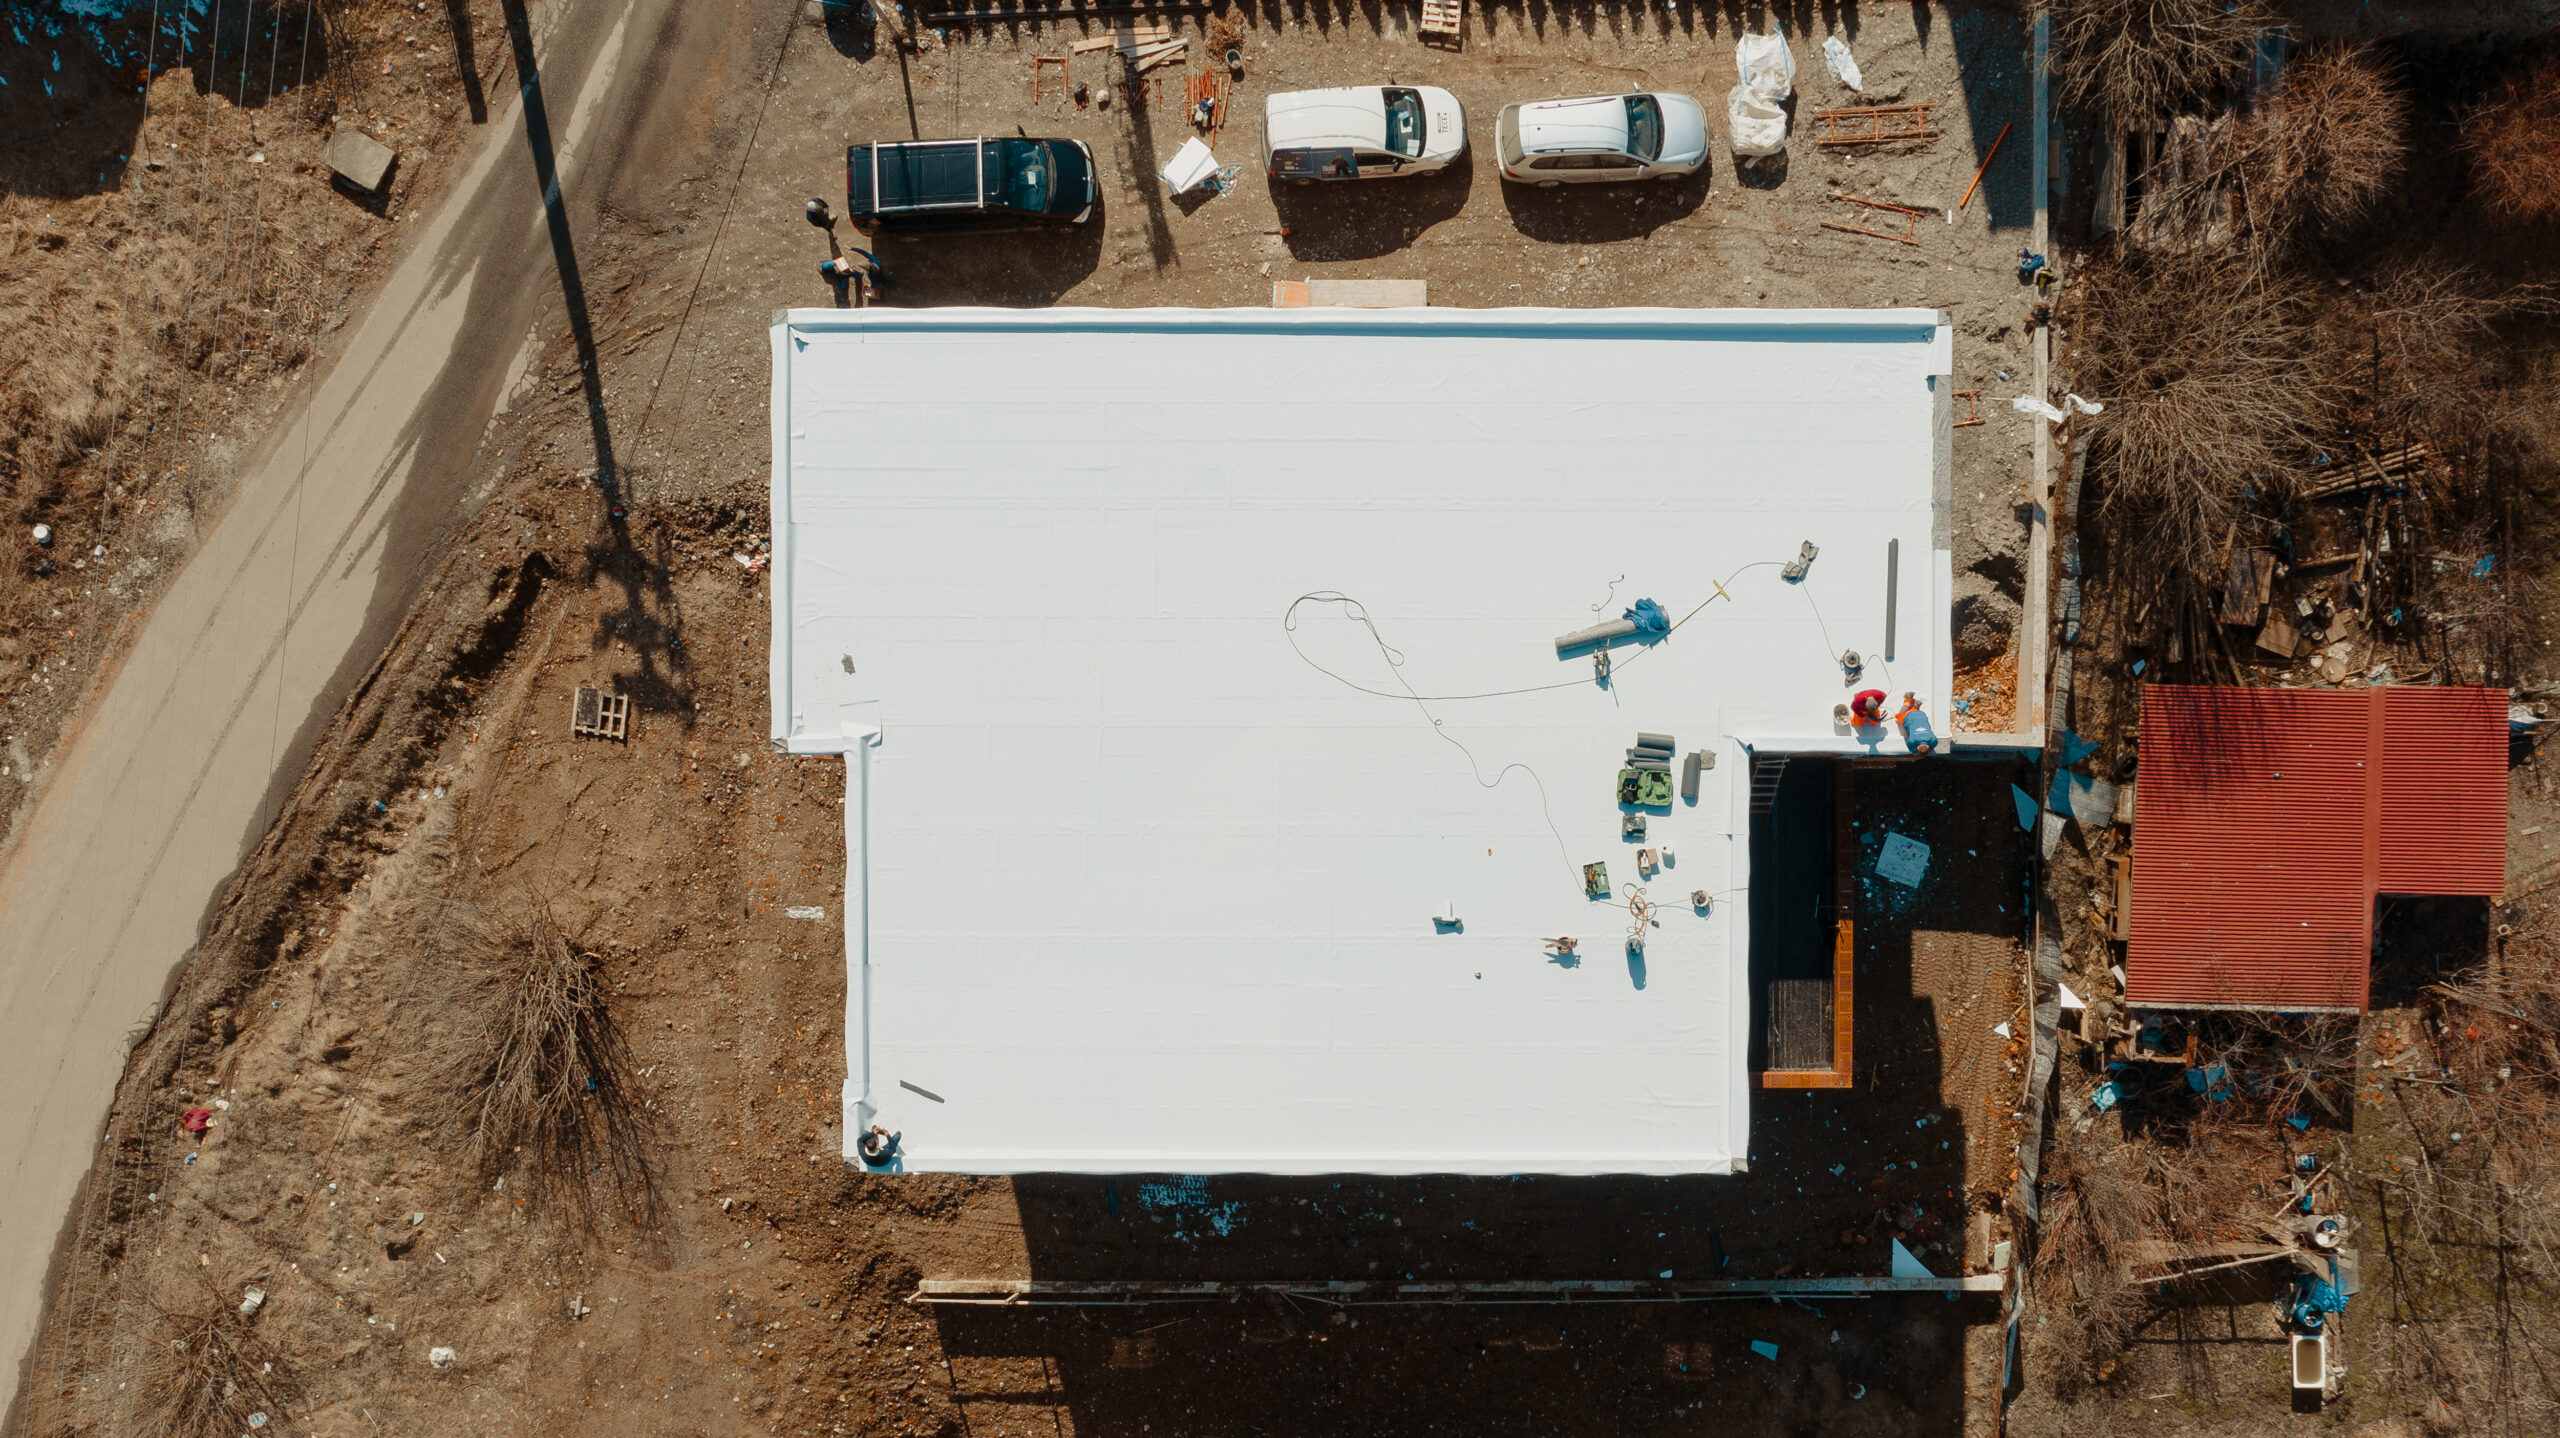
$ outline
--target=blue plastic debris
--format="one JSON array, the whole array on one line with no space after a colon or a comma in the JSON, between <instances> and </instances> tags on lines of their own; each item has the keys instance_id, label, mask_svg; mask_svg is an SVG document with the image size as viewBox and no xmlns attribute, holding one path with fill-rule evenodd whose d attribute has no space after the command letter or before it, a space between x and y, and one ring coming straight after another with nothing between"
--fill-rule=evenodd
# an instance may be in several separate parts
<instances>
[{"instance_id":1,"label":"blue plastic debris","mask_svg":"<svg viewBox=\"0 0 2560 1438\"><path fill-rule=\"evenodd\" d=\"M2309 1124L2308 1118L2299 1113L2289 1113L2285 1118L2285 1122L2300 1131L2307 1131Z\"/></svg>"},{"instance_id":2,"label":"blue plastic debris","mask_svg":"<svg viewBox=\"0 0 2560 1438\"><path fill-rule=\"evenodd\" d=\"M2483 557L2475 563L2470 572L2474 578L2487 577L2492 571L2496 558L2494 553Z\"/></svg>"},{"instance_id":3,"label":"blue plastic debris","mask_svg":"<svg viewBox=\"0 0 2560 1438\"><path fill-rule=\"evenodd\" d=\"M2033 830L2040 806L2034 797L2021 787L2013 783L2011 787L2017 812L2018 821L2022 830Z\"/></svg>"},{"instance_id":4,"label":"blue plastic debris","mask_svg":"<svg viewBox=\"0 0 2560 1438\"><path fill-rule=\"evenodd\" d=\"M1754 1353L1764 1358L1774 1362L1778 1355L1778 1345L1764 1340L1752 1340L1749 1346Z\"/></svg>"},{"instance_id":5,"label":"blue plastic debris","mask_svg":"<svg viewBox=\"0 0 2560 1438\"><path fill-rule=\"evenodd\" d=\"M1639 600L1631 607L1623 612L1623 617L1635 624L1639 634L1659 635L1667 633L1670 627L1666 613L1654 599L1646 598Z\"/></svg>"},{"instance_id":6,"label":"blue plastic debris","mask_svg":"<svg viewBox=\"0 0 2560 1438\"><path fill-rule=\"evenodd\" d=\"M2089 740L2071 731L2065 731L2063 747L2060 763L2066 766L2078 763L2101 747L2098 742Z\"/></svg>"},{"instance_id":7,"label":"blue plastic debris","mask_svg":"<svg viewBox=\"0 0 2560 1438\"><path fill-rule=\"evenodd\" d=\"M2387 622L2395 626L2399 625L2402 621L2402 610L2396 606L2387 617Z\"/></svg>"},{"instance_id":8,"label":"blue plastic debris","mask_svg":"<svg viewBox=\"0 0 2560 1438\"><path fill-rule=\"evenodd\" d=\"M2322 1328L2326 1315L2343 1311L2348 1301L2328 1280L2307 1274L2297 1276L2292 1315L2297 1325L2310 1332Z\"/></svg>"},{"instance_id":9,"label":"blue plastic debris","mask_svg":"<svg viewBox=\"0 0 2560 1438\"><path fill-rule=\"evenodd\" d=\"M2123 1090L2117 1083L2111 1081L2100 1084L2092 1093L2092 1105L2098 1112L2105 1112L2116 1106L2123 1099Z\"/></svg>"},{"instance_id":10,"label":"blue plastic debris","mask_svg":"<svg viewBox=\"0 0 2560 1438\"><path fill-rule=\"evenodd\" d=\"M2147 667L2147 661L2137 660L2131 664L2131 672L2138 677L2143 674Z\"/></svg>"}]
</instances>

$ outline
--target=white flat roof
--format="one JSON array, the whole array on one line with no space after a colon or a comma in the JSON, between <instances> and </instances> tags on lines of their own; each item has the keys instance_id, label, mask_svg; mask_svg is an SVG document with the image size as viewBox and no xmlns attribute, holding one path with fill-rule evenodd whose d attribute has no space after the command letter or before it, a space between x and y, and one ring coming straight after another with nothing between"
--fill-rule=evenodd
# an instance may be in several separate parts
<instances>
[{"instance_id":1,"label":"white flat roof","mask_svg":"<svg viewBox=\"0 0 2560 1438\"><path fill-rule=\"evenodd\" d=\"M1747 752L1858 747L1832 728L1844 647L1870 656L1866 684L1921 693L1947 728L1946 321L1937 311L875 309L778 313L773 349L773 738L792 753L847 753L847 1142L874 1121L898 1132L906 1171L1724 1173L1747 1153ZM1719 755L1698 800L1650 812L1647 844L1674 850L1642 955L1627 952L1627 906L1584 899L1577 866L1603 859L1615 888L1639 877L1613 788L1639 729ZM1609 688L1552 641L1645 597L1692 620L1652 649L1620 648ZM1356 599L1401 667L1334 601L1292 602L1321 591ZM1888 543L1898 546L1896 635L1886 655ZM1778 572L1809 538L1821 553L1800 585ZM1541 941L1571 934L1579 962L1554 961Z\"/></svg>"}]
</instances>

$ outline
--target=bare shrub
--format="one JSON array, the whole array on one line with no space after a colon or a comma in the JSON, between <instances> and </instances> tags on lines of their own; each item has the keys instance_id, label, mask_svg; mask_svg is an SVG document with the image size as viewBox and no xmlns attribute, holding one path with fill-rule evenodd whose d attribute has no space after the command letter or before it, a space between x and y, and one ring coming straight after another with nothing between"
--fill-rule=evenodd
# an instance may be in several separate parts
<instances>
[{"instance_id":1,"label":"bare shrub","mask_svg":"<svg viewBox=\"0 0 2560 1438\"><path fill-rule=\"evenodd\" d=\"M2062 0L2050 7L2060 83L2065 103L2097 108L2119 121L2134 125L2161 119L2210 98L2236 76L2248 58L2259 30L2269 23L2268 13L2252 0Z\"/></svg>"},{"instance_id":2,"label":"bare shrub","mask_svg":"<svg viewBox=\"0 0 2560 1438\"><path fill-rule=\"evenodd\" d=\"M517 1173L538 1198L563 1202L586 1222L613 1206L644 1222L656 1219L657 1198L645 1127L632 1087L627 1047L612 1017L593 957L579 951L542 902L529 900L521 917L500 922L455 904L429 910L439 939L434 994L454 1017L437 1029L430 1058L432 1119L465 1143L483 1182Z\"/></svg>"},{"instance_id":3,"label":"bare shrub","mask_svg":"<svg viewBox=\"0 0 2560 1438\"><path fill-rule=\"evenodd\" d=\"M2207 567L2250 494L2280 493L2329 412L2336 385L2324 365L2303 281L2235 260L2200 256L2150 256L2081 273L2072 346L2076 383L2106 404L2104 414L2088 417L2093 468L2104 480L2103 507L2113 517L2144 526L2147 549L2161 562Z\"/></svg>"},{"instance_id":4,"label":"bare shrub","mask_svg":"<svg viewBox=\"0 0 2560 1438\"><path fill-rule=\"evenodd\" d=\"M2407 156L2408 99L2392 74L2368 46L2328 44L2305 48L2287 65L2281 87L2248 123L2244 165L2251 223L2267 238L2287 238L2306 228L2342 226L2366 215L2399 175Z\"/></svg>"},{"instance_id":5,"label":"bare shrub","mask_svg":"<svg viewBox=\"0 0 2560 1438\"><path fill-rule=\"evenodd\" d=\"M2504 401L2495 383L2502 362L2527 356L2528 347L2494 344L2499 326L2514 319L2560 316L2560 298L2549 285L2492 283L2475 269L2421 261L2397 266L2381 279L2372 296L2372 348L2369 361L2375 429L2423 438L2445 454L2459 453L2488 428L2483 422L2509 418L2497 409Z\"/></svg>"},{"instance_id":6,"label":"bare shrub","mask_svg":"<svg viewBox=\"0 0 2560 1438\"><path fill-rule=\"evenodd\" d=\"M2461 141L2477 199L2492 213L2514 222L2546 222L2560 216L2560 52L2547 42L2516 61L2492 95L2464 117Z\"/></svg>"},{"instance_id":7,"label":"bare shrub","mask_svg":"<svg viewBox=\"0 0 2560 1438\"><path fill-rule=\"evenodd\" d=\"M154 1334L139 1363L140 1407L151 1423L150 1431L173 1438L232 1438L251 1432L250 1415L262 1414L274 1425L285 1415L287 1366L258 1331L255 1318L238 1313L236 1302L208 1286L183 1309L158 1308Z\"/></svg>"}]
</instances>

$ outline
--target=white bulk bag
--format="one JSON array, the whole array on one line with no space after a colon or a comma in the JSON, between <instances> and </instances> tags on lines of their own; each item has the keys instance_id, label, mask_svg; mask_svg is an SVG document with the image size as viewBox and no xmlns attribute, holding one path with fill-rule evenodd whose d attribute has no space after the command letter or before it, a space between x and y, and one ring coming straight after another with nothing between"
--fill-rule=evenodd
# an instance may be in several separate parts
<instances>
[{"instance_id":1,"label":"white bulk bag","mask_svg":"<svg viewBox=\"0 0 2560 1438\"><path fill-rule=\"evenodd\" d=\"M1784 151L1787 125L1785 112L1776 104L1758 96L1746 85L1735 85L1728 96L1728 140L1733 155L1749 158L1779 154Z\"/></svg>"}]
</instances>

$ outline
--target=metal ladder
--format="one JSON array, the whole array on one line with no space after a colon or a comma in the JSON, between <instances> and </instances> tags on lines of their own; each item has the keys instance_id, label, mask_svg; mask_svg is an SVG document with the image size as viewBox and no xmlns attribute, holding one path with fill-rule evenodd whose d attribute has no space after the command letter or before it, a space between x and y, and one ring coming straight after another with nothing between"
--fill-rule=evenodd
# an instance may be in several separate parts
<instances>
[{"instance_id":1,"label":"metal ladder","mask_svg":"<svg viewBox=\"0 0 2560 1438\"><path fill-rule=\"evenodd\" d=\"M1767 814L1772 812L1787 760L1786 755L1766 756L1754 755L1753 762L1750 814Z\"/></svg>"}]
</instances>

